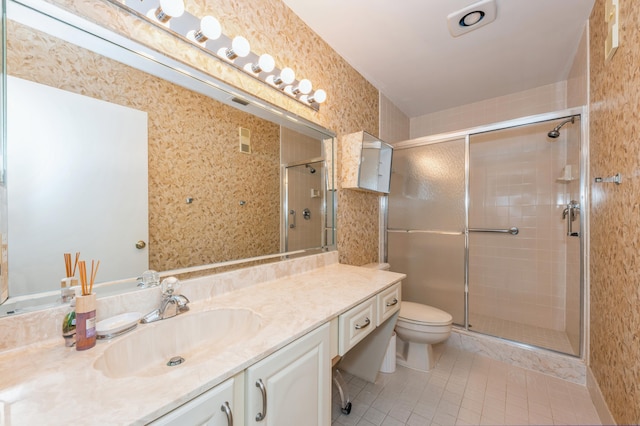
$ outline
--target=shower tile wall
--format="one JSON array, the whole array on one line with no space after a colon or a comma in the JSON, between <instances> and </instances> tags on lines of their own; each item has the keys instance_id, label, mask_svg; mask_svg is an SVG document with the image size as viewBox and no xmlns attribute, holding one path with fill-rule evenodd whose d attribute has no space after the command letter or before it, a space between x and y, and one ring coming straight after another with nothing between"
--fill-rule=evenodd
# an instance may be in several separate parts
<instances>
[{"instance_id":1,"label":"shower tile wall","mask_svg":"<svg viewBox=\"0 0 640 426\"><path fill-rule=\"evenodd\" d=\"M410 139L410 121L408 117L387 98L380 92L380 103L379 107L380 111L380 132L379 137L384 141L391 144L403 141Z\"/></svg>"},{"instance_id":2,"label":"shower tile wall","mask_svg":"<svg viewBox=\"0 0 640 426\"><path fill-rule=\"evenodd\" d=\"M410 120L410 139L414 138L463 129L525 116L563 109L567 107L567 82L563 81L532 89L477 102L416 117Z\"/></svg>"},{"instance_id":3,"label":"shower tile wall","mask_svg":"<svg viewBox=\"0 0 640 426\"><path fill-rule=\"evenodd\" d=\"M477 314L555 330L565 330L565 273L566 249L564 241L564 223L561 219L565 201L565 184L555 182L566 163L566 147L563 138L550 144L546 137L547 125L542 124L523 137L522 130L501 132L500 137L493 134L472 136L469 227L502 228L519 227L518 236L474 233L470 235L470 321L473 327L473 315Z\"/></svg>"}]
</instances>

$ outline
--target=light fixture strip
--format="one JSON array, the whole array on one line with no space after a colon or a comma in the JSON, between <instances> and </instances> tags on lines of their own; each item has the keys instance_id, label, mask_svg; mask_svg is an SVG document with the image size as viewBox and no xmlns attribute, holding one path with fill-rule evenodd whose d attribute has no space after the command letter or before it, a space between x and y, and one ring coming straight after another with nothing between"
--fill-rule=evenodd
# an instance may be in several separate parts
<instances>
[{"instance_id":1,"label":"light fixture strip","mask_svg":"<svg viewBox=\"0 0 640 426\"><path fill-rule=\"evenodd\" d=\"M259 61L261 56L251 51L244 57L237 56L231 59L224 53L231 49L233 40L222 32L218 39L207 39L204 43L196 41L192 34L197 33L201 25L201 19L186 11L177 17L171 17L164 22L160 22L153 18L154 14L149 12L158 10L160 0L113 0L109 1L161 29L199 48L215 58L232 66L248 75L277 90L304 105L318 111L322 102L326 99L326 93L322 90L316 90L308 94L304 94L299 91L300 83L304 81L303 87L308 80L295 78L292 83L286 83L273 84L274 80L278 82L278 78L286 68L275 67L271 72L258 71L257 73L253 71L260 68L255 66Z\"/></svg>"}]
</instances>

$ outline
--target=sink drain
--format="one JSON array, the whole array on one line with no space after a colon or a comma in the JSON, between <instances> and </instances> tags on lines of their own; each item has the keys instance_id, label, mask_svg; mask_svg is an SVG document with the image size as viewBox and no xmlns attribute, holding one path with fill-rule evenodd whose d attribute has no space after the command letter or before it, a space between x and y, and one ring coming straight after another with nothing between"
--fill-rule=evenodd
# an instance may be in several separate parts
<instances>
[{"instance_id":1,"label":"sink drain","mask_svg":"<svg viewBox=\"0 0 640 426\"><path fill-rule=\"evenodd\" d=\"M167 363L167 366L174 366L182 364L185 360L183 357L179 356L174 356L176 357L172 357Z\"/></svg>"}]
</instances>

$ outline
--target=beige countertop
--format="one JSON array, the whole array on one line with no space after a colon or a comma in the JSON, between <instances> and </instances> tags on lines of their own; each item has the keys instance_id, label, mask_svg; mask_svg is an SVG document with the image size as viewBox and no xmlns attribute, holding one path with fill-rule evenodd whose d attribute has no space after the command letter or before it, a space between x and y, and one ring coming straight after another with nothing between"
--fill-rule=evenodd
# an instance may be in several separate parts
<instances>
[{"instance_id":1,"label":"beige countertop","mask_svg":"<svg viewBox=\"0 0 640 426\"><path fill-rule=\"evenodd\" d=\"M246 287L204 300L194 301L190 304L191 311L180 315L193 315L198 312L221 308L247 308L260 316L262 327L257 335L196 362L186 362L160 375L150 376L142 371L136 375L120 378L110 378L93 366L108 347L120 339L133 337L147 327L152 327L156 324L141 324L129 334L109 341L98 341L94 348L83 352L65 347L61 337L51 338L45 341L0 353L0 406L4 410L0 413L6 425L67 424L75 422L83 424L144 424L179 406L246 368L375 294L404 278L403 274L338 264L336 263L298 274Z\"/></svg>"}]
</instances>

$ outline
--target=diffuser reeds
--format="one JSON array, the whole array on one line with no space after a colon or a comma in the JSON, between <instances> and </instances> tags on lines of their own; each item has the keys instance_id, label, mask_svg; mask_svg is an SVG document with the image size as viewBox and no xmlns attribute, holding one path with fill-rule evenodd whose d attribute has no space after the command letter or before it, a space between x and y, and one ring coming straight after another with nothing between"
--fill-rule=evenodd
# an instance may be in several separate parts
<instances>
[{"instance_id":1,"label":"diffuser reeds","mask_svg":"<svg viewBox=\"0 0 640 426\"><path fill-rule=\"evenodd\" d=\"M64 253L66 276L68 278L74 277L76 272L76 269L78 265L80 254L79 252L76 252L75 257L75 261L72 267L71 258L71 254L69 253Z\"/></svg>"},{"instance_id":2,"label":"diffuser reeds","mask_svg":"<svg viewBox=\"0 0 640 426\"><path fill-rule=\"evenodd\" d=\"M96 265L93 259L91 262L91 270L88 282L87 278L86 261L80 261L78 262L81 287L82 295L84 296L92 294L93 287L95 280L96 275L100 264L99 260Z\"/></svg>"}]
</instances>

